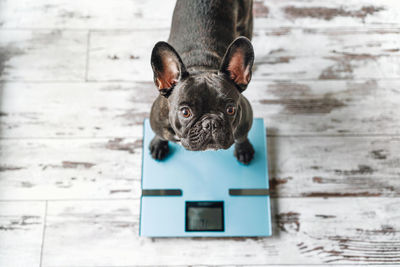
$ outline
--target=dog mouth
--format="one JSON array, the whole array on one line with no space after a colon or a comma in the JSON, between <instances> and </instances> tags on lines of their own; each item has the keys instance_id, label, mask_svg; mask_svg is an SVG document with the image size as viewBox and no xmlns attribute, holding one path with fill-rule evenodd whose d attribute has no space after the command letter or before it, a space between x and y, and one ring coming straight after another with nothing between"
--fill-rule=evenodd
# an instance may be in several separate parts
<instances>
[{"instance_id":1,"label":"dog mouth","mask_svg":"<svg viewBox=\"0 0 400 267\"><path fill-rule=\"evenodd\" d=\"M207 128L204 127L204 120L200 120L200 121L191 127L184 138L181 139L181 143L184 148L188 150L194 151L217 150L224 149L228 149L234 143L232 131L229 129L229 125L224 125L222 120L213 123L219 126L217 129L211 128L213 127Z\"/></svg>"},{"instance_id":2,"label":"dog mouth","mask_svg":"<svg viewBox=\"0 0 400 267\"><path fill-rule=\"evenodd\" d=\"M229 148L233 143L233 141L231 142L218 143L217 141L211 138L207 141L203 142L193 142L192 140L188 139L181 139L181 143L184 148L188 150L195 151L217 150L223 149L225 149L224 150Z\"/></svg>"},{"instance_id":3,"label":"dog mouth","mask_svg":"<svg viewBox=\"0 0 400 267\"><path fill-rule=\"evenodd\" d=\"M204 144L200 150L215 150L226 149L230 147L226 147L218 143L213 139L210 139L210 141L208 143Z\"/></svg>"}]
</instances>

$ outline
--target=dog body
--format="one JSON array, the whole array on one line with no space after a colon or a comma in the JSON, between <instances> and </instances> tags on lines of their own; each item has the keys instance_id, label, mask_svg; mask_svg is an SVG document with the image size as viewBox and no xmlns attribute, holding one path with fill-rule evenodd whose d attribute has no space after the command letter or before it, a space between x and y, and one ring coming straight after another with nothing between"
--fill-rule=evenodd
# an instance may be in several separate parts
<instances>
[{"instance_id":1,"label":"dog body","mask_svg":"<svg viewBox=\"0 0 400 267\"><path fill-rule=\"evenodd\" d=\"M255 152L247 138L247 134L251 127L253 118L251 106L247 99L241 94L246 88L251 78L251 69L254 59L254 54L252 46L249 40L252 36L252 0L205 0L197 1L178 0L175 7L170 35L168 42L158 42L155 46L152 53L151 62L154 74L154 81L160 93L152 107L150 117L151 127L156 134L155 138L151 141L150 148L153 158L161 160L168 154L168 141L179 142L187 149L197 151L211 149L227 149L235 142L235 155L239 161L246 164L250 162Z\"/></svg>"}]
</instances>

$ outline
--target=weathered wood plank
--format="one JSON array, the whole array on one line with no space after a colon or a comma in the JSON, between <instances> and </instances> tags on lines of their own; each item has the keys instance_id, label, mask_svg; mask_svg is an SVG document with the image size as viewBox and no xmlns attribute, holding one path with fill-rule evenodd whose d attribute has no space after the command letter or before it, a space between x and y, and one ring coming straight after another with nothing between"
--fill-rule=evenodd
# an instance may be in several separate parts
<instances>
[{"instance_id":1,"label":"weathered wood plank","mask_svg":"<svg viewBox=\"0 0 400 267\"><path fill-rule=\"evenodd\" d=\"M141 162L141 137L136 138L78 139L3 139L0 143L0 199L103 199L136 198L140 196ZM396 197L400 196L400 155L400 139L396 137L268 137L268 150L271 192L274 197L385 196ZM232 154L232 162L236 160Z\"/></svg>"},{"instance_id":2,"label":"weathered wood plank","mask_svg":"<svg viewBox=\"0 0 400 267\"><path fill-rule=\"evenodd\" d=\"M270 83L260 82L258 87L256 82L248 88L248 95L256 116L264 118L271 135L316 135L367 134L375 135L380 134L398 134L400 130L400 125L395 122L396 107L400 97L398 87L395 81L380 81L371 80L367 81L342 81L338 82L328 81L298 82L276 82Z\"/></svg>"},{"instance_id":3,"label":"weathered wood plank","mask_svg":"<svg viewBox=\"0 0 400 267\"><path fill-rule=\"evenodd\" d=\"M41 249L42 243L43 228L45 213L45 202L0 202L0 266L32 266L30 267L40 266Z\"/></svg>"},{"instance_id":4,"label":"weathered wood plank","mask_svg":"<svg viewBox=\"0 0 400 267\"><path fill-rule=\"evenodd\" d=\"M265 26L274 27L290 26L301 27L345 27L370 25L375 26L394 26L399 24L400 20L400 9L396 0L385 0L381 1L367 0L336 0L327 2L322 0L255 0L254 7L259 18L255 22L255 27L261 27Z\"/></svg>"},{"instance_id":5,"label":"weathered wood plank","mask_svg":"<svg viewBox=\"0 0 400 267\"><path fill-rule=\"evenodd\" d=\"M152 46L159 40L165 40L168 35L168 30L139 31L97 32L91 33L89 66L86 65L87 32L53 31L38 31L40 32L1 30L0 35L0 80L48 81L83 81L85 77L85 71L88 66L88 79L96 81L124 80L129 81L148 81L152 79L152 74L149 62ZM398 78L400 75L398 31L394 30L337 30L278 29L276 30L260 30L255 33L254 43L256 56L254 79L335 79L368 78ZM295 46L291 44L302 41L302 46Z\"/></svg>"},{"instance_id":6,"label":"weathered wood plank","mask_svg":"<svg viewBox=\"0 0 400 267\"><path fill-rule=\"evenodd\" d=\"M35 1L23 0L2 0L0 4L1 8L0 19L0 26L4 28L37 28L78 29L123 29L162 28L169 27L175 2L174 0L163 1L149 0L151 1L126 0L93 2L89 0L74 1L60 0L55 1L49 0L39 0ZM399 25L400 11L396 0L375 1L355 0L350 1L338 0L328 2L321 0L303 0L299 1L289 0L255 0L254 4L255 26L260 27L302 26L309 27L356 26L394 26Z\"/></svg>"},{"instance_id":7,"label":"weathered wood plank","mask_svg":"<svg viewBox=\"0 0 400 267\"><path fill-rule=\"evenodd\" d=\"M175 0L164 0L166 1L152 0L143 1L137 0L98 1L86 0L75 1L61 0L39 0L35 1L23 0L1 0L0 5L2 8L0 14L0 26L3 28L26 28L33 29L37 28L74 29L149 29L170 27L173 10L175 4Z\"/></svg>"},{"instance_id":8,"label":"weathered wood plank","mask_svg":"<svg viewBox=\"0 0 400 267\"><path fill-rule=\"evenodd\" d=\"M290 58L282 57L275 59L274 58L265 60L262 56L255 62L254 78L273 80L302 80L319 79L323 80L338 79L394 79L399 77L400 71L400 57L396 56L383 56L355 55L340 54L336 56L318 57L296 57Z\"/></svg>"},{"instance_id":9,"label":"weathered wood plank","mask_svg":"<svg viewBox=\"0 0 400 267\"><path fill-rule=\"evenodd\" d=\"M280 27L282 28L255 29L254 34L254 46L256 51L266 51L261 53L262 56L268 56L268 58L276 58L288 56L336 56L341 54L355 57L357 55L366 57L368 55L372 56L387 55L400 55L400 41L398 37L400 33L400 29L396 28L384 29L386 28L354 28L350 27L336 28L298 28Z\"/></svg>"},{"instance_id":10,"label":"weathered wood plank","mask_svg":"<svg viewBox=\"0 0 400 267\"><path fill-rule=\"evenodd\" d=\"M152 82L113 83L20 83L13 82L0 85L0 96L2 100L0 106L0 130L2 138L35 137L92 137L127 136L138 137L142 136L141 127L144 118L148 118L152 103L158 94ZM398 105L400 98L400 80L370 81L308 81L292 82L252 81L244 94L251 102L255 116L264 118L270 135L353 135L378 134L391 135L400 134L400 115Z\"/></svg>"},{"instance_id":11,"label":"weathered wood plank","mask_svg":"<svg viewBox=\"0 0 400 267\"><path fill-rule=\"evenodd\" d=\"M76 140L38 139L24 139L4 140L0 141L0 199L85 199L137 197L140 195L141 163L141 139L109 138L111 139L80 139Z\"/></svg>"},{"instance_id":12,"label":"weathered wood plank","mask_svg":"<svg viewBox=\"0 0 400 267\"><path fill-rule=\"evenodd\" d=\"M253 75L253 79L283 80L328 79L384 79L400 77L400 45L398 29L326 29L322 30L279 28L280 29L256 30L253 42L256 57ZM153 76L150 64L150 56L153 45L160 40L166 40L168 36L168 30L156 30L152 31L99 31L91 33L90 50L90 62L88 79L94 81L151 81Z\"/></svg>"},{"instance_id":13,"label":"weathered wood plank","mask_svg":"<svg viewBox=\"0 0 400 267\"><path fill-rule=\"evenodd\" d=\"M398 196L400 192L400 159L398 155L400 151L400 138L396 137L363 137L357 136L344 138L338 137L334 138L328 137L277 137L268 139L268 148L270 179L270 184L274 196L281 197L318 197L375 196Z\"/></svg>"},{"instance_id":14,"label":"weathered wood plank","mask_svg":"<svg viewBox=\"0 0 400 267\"><path fill-rule=\"evenodd\" d=\"M98 83L4 83L0 95L8 101L2 101L0 107L1 114L0 121L1 137L86 137L131 136L138 137L142 135L141 128L144 118L149 116L151 103L158 94L152 83L112 83L108 84Z\"/></svg>"},{"instance_id":15,"label":"weathered wood plank","mask_svg":"<svg viewBox=\"0 0 400 267\"><path fill-rule=\"evenodd\" d=\"M168 39L169 30L152 30L150 31L115 31L101 32L95 31L91 33L89 52L88 80L93 81L127 80L130 81L152 81L152 71L150 63L150 57L152 49L157 41Z\"/></svg>"},{"instance_id":16,"label":"weathered wood plank","mask_svg":"<svg viewBox=\"0 0 400 267\"><path fill-rule=\"evenodd\" d=\"M400 200L396 198L307 198L281 199L272 200L273 220L273 236L269 238L138 238L139 216L139 200L121 201L49 202L47 224L44 248L43 266L97 266L163 265L170 262L176 265L194 265L287 264L321 264L325 263L348 264L361 264L398 263L400 259L400 217L399 210Z\"/></svg>"},{"instance_id":17,"label":"weathered wood plank","mask_svg":"<svg viewBox=\"0 0 400 267\"><path fill-rule=\"evenodd\" d=\"M86 52L88 36L86 32L73 32L53 30L54 31L34 31L12 30L0 30L0 80L48 81L84 81L85 77L86 63Z\"/></svg>"}]
</instances>

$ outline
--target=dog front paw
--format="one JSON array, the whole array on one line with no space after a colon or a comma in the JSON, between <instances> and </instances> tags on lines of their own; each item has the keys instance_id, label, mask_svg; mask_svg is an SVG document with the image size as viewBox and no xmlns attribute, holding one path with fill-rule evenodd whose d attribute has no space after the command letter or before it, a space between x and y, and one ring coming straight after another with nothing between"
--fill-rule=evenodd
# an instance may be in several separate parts
<instances>
[{"instance_id":1,"label":"dog front paw","mask_svg":"<svg viewBox=\"0 0 400 267\"><path fill-rule=\"evenodd\" d=\"M165 158L169 151L168 141L162 140L157 137L154 137L149 146L150 151L152 158L157 160L161 160Z\"/></svg>"},{"instance_id":2,"label":"dog front paw","mask_svg":"<svg viewBox=\"0 0 400 267\"><path fill-rule=\"evenodd\" d=\"M234 154L238 161L244 164L249 164L253 158L255 152L251 143L247 140L241 143L236 143L235 146Z\"/></svg>"}]
</instances>

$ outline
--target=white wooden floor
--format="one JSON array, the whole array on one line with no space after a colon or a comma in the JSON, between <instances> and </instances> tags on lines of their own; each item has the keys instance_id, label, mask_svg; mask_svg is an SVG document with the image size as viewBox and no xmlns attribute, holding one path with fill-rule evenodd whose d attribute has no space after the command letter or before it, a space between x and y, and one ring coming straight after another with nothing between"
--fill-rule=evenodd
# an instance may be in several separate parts
<instances>
[{"instance_id":1,"label":"white wooden floor","mask_svg":"<svg viewBox=\"0 0 400 267\"><path fill-rule=\"evenodd\" d=\"M160 265L308 265L399 264L400 257L400 2L396 0L255 0L255 29L253 42L257 56L252 83L244 94L250 99L256 116L264 118L268 133L270 180L272 190L273 238L174 238L152 239L138 237L142 120L149 115L150 106L157 94L153 85L149 57L154 42L167 39L174 1L162 0L0 0L0 267L72 267Z\"/></svg>"}]
</instances>

